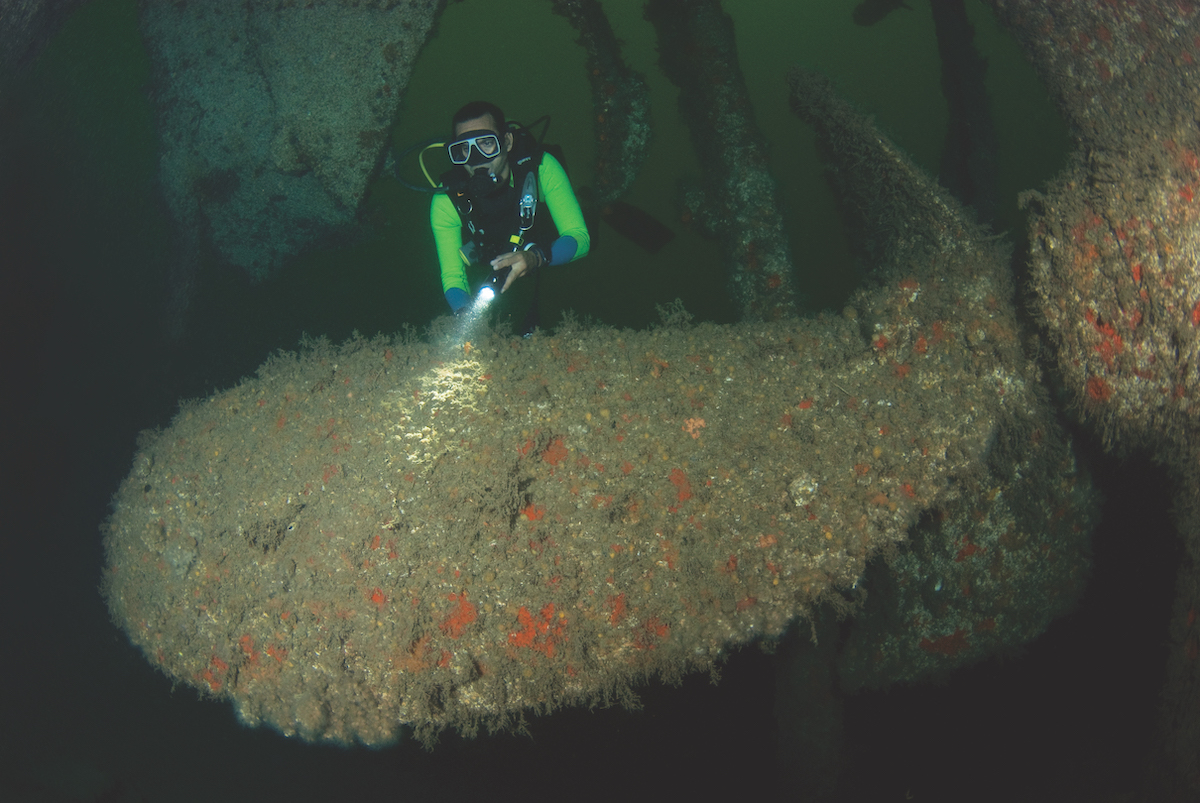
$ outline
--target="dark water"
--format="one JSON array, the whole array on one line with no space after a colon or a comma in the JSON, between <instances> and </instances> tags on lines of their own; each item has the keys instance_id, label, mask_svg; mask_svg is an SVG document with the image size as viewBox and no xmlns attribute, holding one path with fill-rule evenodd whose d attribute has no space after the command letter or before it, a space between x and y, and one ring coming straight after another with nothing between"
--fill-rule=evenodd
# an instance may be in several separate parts
<instances>
[{"instance_id":1,"label":"dark water","mask_svg":"<svg viewBox=\"0 0 1200 803\"><path fill-rule=\"evenodd\" d=\"M200 701L153 671L110 623L96 589L101 565L99 528L110 496L129 469L138 430L167 424L179 398L201 395L250 373L272 349L293 347L302 332L343 337L424 325L443 310L423 197L381 179L366 206L371 232L353 244L300 257L275 280L252 287L236 269L205 262L183 341L170 344L162 333L171 227L156 193L156 157L146 61L132 0L95 0L76 14L29 73L6 86L0 120L0 288L4 372L3 547L3 701L0 800L110 801L527 799L797 797L790 768L805 756L775 757L779 731L773 712L776 660L752 647L730 658L719 686L695 676L678 688L647 687L642 712L570 710L530 722L530 734L445 741L431 754L409 744L375 752L303 745L239 726L229 707ZM959 673L950 683L847 698L842 800L1118 800L1135 788L1152 734L1177 546L1167 514L1168 490L1162 475L1137 456L1121 463L1086 443L1108 501L1095 544L1097 570L1082 607L1023 652ZM946 122L932 24L920 0L868 29L852 24L853 2L729 1L758 122L769 139L801 285L817 307L838 308L853 285L846 244L819 173L810 132L787 110L784 70L797 61L825 70L921 164L935 172ZM551 140L565 144L576 186L589 184L592 156L589 96L574 32L540 0L498 3L452 2L415 70L395 136L403 145L443 131L448 115L465 100L489 96L517 119L553 116ZM608 3L628 60L651 84L655 131L649 161L628 199L677 229L677 240L653 258L601 228L593 256L546 282L547 325L565 308L621 327L656 321L655 307L679 296L700 319L731 319L715 249L677 223L676 180L700 171L671 86L657 70L653 28L641 20L639 3ZM990 61L989 86L1001 144L1001 228L1021 232L1015 193L1041 184L1063 163L1066 135L1032 73L981 8L971 5L980 47Z\"/></svg>"}]
</instances>

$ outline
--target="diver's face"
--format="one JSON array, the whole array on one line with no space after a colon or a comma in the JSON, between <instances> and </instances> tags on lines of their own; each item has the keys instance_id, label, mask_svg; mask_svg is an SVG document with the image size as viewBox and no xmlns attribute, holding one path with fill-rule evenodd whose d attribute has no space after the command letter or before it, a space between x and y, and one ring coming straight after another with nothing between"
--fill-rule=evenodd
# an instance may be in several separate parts
<instances>
[{"instance_id":1,"label":"diver's face","mask_svg":"<svg viewBox=\"0 0 1200 803\"><path fill-rule=\"evenodd\" d=\"M509 132L504 135L500 152L494 159L489 162L475 166L463 165L471 176L479 171L488 172L507 181L509 169L507 157L513 143L513 135ZM477 118L465 121L455 126L454 136L458 137L466 132L484 130L492 131L498 133L496 122L491 115L484 115Z\"/></svg>"}]
</instances>

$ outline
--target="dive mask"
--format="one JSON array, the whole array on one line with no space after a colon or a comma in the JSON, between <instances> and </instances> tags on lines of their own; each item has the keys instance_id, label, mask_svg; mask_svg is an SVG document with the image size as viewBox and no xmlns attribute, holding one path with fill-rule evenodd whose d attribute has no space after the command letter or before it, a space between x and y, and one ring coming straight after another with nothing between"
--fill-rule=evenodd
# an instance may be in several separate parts
<instances>
[{"instance_id":1,"label":"dive mask","mask_svg":"<svg viewBox=\"0 0 1200 803\"><path fill-rule=\"evenodd\" d=\"M501 153L501 144L499 135L494 132L486 130L474 130L465 133L460 137L446 145L448 155L452 163L456 165L469 165L473 167L480 166L494 160Z\"/></svg>"}]
</instances>

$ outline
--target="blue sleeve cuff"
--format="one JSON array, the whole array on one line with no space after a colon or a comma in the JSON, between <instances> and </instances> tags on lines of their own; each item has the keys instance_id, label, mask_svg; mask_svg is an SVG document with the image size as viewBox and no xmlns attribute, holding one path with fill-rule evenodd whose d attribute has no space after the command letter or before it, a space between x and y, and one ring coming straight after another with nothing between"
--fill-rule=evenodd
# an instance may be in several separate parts
<instances>
[{"instance_id":1,"label":"blue sleeve cuff","mask_svg":"<svg viewBox=\"0 0 1200 803\"><path fill-rule=\"evenodd\" d=\"M459 288L451 288L445 292L445 297L452 310L456 313L468 305L470 301L470 297L467 292Z\"/></svg>"},{"instance_id":2,"label":"blue sleeve cuff","mask_svg":"<svg viewBox=\"0 0 1200 803\"><path fill-rule=\"evenodd\" d=\"M550 265L561 265L570 262L574 257L578 249L578 244L574 237L569 235L565 235L558 238L552 245L550 251L550 257L549 261Z\"/></svg>"}]
</instances>

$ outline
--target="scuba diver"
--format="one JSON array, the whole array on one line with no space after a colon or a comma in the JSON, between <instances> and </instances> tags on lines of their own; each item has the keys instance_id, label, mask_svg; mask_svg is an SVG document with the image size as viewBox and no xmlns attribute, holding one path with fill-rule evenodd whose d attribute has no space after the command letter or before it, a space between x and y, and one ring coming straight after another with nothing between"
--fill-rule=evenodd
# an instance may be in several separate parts
<instances>
[{"instance_id":1,"label":"scuba diver","mask_svg":"<svg viewBox=\"0 0 1200 803\"><path fill-rule=\"evenodd\" d=\"M464 105L453 117L453 138L444 147L454 167L440 177L445 191L434 194L429 214L441 271L442 286L446 300L456 314L467 310L472 300L466 270L469 265L488 265L492 271L485 285L504 293L513 283L547 265L562 265L587 255L591 241L580 206L560 161L542 148L528 128L507 123L502 109L486 101L476 101ZM522 333L528 335L536 323L536 283L535 298ZM542 203L549 216L536 214Z\"/></svg>"}]
</instances>

